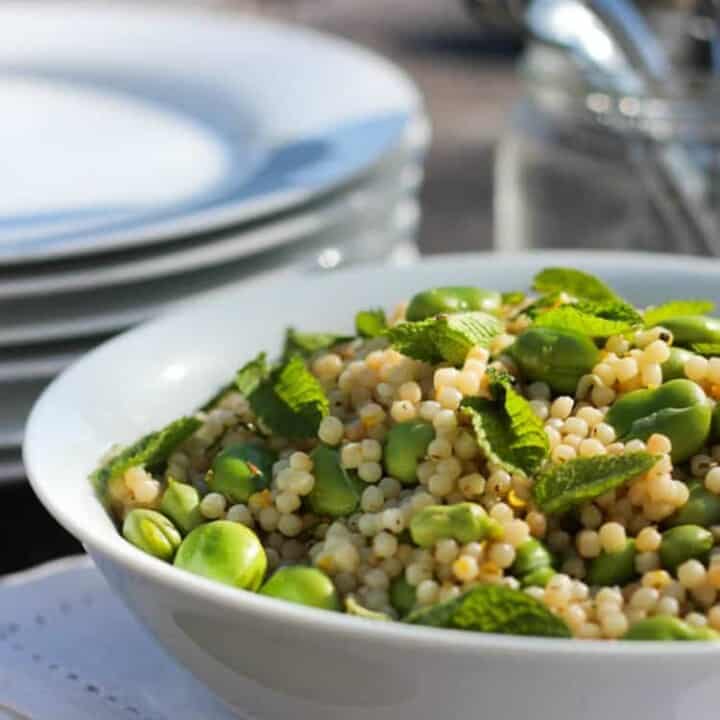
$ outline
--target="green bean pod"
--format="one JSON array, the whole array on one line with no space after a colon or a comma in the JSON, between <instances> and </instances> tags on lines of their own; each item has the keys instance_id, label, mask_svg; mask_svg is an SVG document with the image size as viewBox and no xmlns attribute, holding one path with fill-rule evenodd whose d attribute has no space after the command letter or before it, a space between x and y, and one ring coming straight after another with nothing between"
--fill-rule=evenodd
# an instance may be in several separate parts
<instances>
[{"instance_id":1,"label":"green bean pod","mask_svg":"<svg viewBox=\"0 0 720 720\"><path fill-rule=\"evenodd\" d=\"M256 591L262 583L267 567L267 559L262 545L253 531L239 523L222 520L219 520L200 525L187 535L178 549L174 562L175 566L196 574L233 587Z\"/></svg>"},{"instance_id":2,"label":"green bean pod","mask_svg":"<svg viewBox=\"0 0 720 720\"><path fill-rule=\"evenodd\" d=\"M237 443L226 448L216 456L211 469L207 477L207 483L211 490L222 494L233 503L246 503L252 494L268 487L272 476L272 465L278 457L275 453L259 446L248 443Z\"/></svg>"},{"instance_id":3,"label":"green bean pod","mask_svg":"<svg viewBox=\"0 0 720 720\"><path fill-rule=\"evenodd\" d=\"M695 343L720 343L720 319L701 315L687 315L664 320L662 325L672 333L674 345L688 347Z\"/></svg>"},{"instance_id":4,"label":"green bean pod","mask_svg":"<svg viewBox=\"0 0 720 720\"><path fill-rule=\"evenodd\" d=\"M429 423L414 421L409 421L395 424L387 434L385 447L383 455L386 473L406 485L417 484L417 468L419 463L426 455L428 446L435 436L435 430Z\"/></svg>"},{"instance_id":5,"label":"green bean pod","mask_svg":"<svg viewBox=\"0 0 720 720\"><path fill-rule=\"evenodd\" d=\"M688 359L692 357L694 353L682 348L674 346L670 348L670 357L661 365L663 382L676 379L685 378L684 366Z\"/></svg>"},{"instance_id":6,"label":"green bean pod","mask_svg":"<svg viewBox=\"0 0 720 720\"><path fill-rule=\"evenodd\" d=\"M150 509L137 508L130 511L125 518L122 529L123 536L130 542L140 549L149 554L166 561L171 560L182 541L182 537L172 522L162 514Z\"/></svg>"},{"instance_id":7,"label":"green bean pod","mask_svg":"<svg viewBox=\"0 0 720 720\"><path fill-rule=\"evenodd\" d=\"M557 571L551 566L545 566L532 571L520 578L521 585L524 587L529 587L534 586L544 588L553 576L557 574Z\"/></svg>"},{"instance_id":8,"label":"green bean pod","mask_svg":"<svg viewBox=\"0 0 720 720\"><path fill-rule=\"evenodd\" d=\"M666 383L655 389L636 390L620 398L610 409L606 417L606 422L613 426L619 439L626 441L633 439L647 440L654 432L666 435L672 442L672 460L677 463L684 461L696 453L706 442L710 433L712 411L710 403L701 387L691 380L677 379Z\"/></svg>"},{"instance_id":9,"label":"green bean pod","mask_svg":"<svg viewBox=\"0 0 720 720\"><path fill-rule=\"evenodd\" d=\"M481 311L493 313L498 311L502 302L500 293L475 287L463 286L448 286L426 290L415 295L411 300L406 311L406 319L410 321L419 321L442 313L449 314L462 312Z\"/></svg>"},{"instance_id":10,"label":"green bean pod","mask_svg":"<svg viewBox=\"0 0 720 720\"><path fill-rule=\"evenodd\" d=\"M579 380L584 375L588 374L599 360L599 351L591 339L586 336L572 331L540 327L531 327L522 333L507 351L527 380L545 382L557 393L574 394Z\"/></svg>"},{"instance_id":11,"label":"green bean pod","mask_svg":"<svg viewBox=\"0 0 720 720\"><path fill-rule=\"evenodd\" d=\"M661 562L664 568L674 573L680 564L691 559L706 561L714 543L714 537L710 531L697 525L679 525L663 532L659 553Z\"/></svg>"},{"instance_id":12,"label":"green bean pod","mask_svg":"<svg viewBox=\"0 0 720 720\"><path fill-rule=\"evenodd\" d=\"M720 634L707 627L695 627L675 617L664 615L659 615L641 620L633 624L623 637L624 640L643 641L710 641L720 639Z\"/></svg>"},{"instance_id":13,"label":"green bean pod","mask_svg":"<svg viewBox=\"0 0 720 720\"><path fill-rule=\"evenodd\" d=\"M172 520L175 524L184 534L188 533L203 521L203 517L200 511L200 496L196 488L191 485L170 479L164 492L160 504L160 511Z\"/></svg>"},{"instance_id":14,"label":"green bean pod","mask_svg":"<svg viewBox=\"0 0 720 720\"><path fill-rule=\"evenodd\" d=\"M586 582L591 585L606 586L625 585L633 580L636 575L635 562L636 552L634 540L628 539L624 549L617 552L611 552L604 551L591 561Z\"/></svg>"},{"instance_id":15,"label":"green bean pod","mask_svg":"<svg viewBox=\"0 0 720 720\"><path fill-rule=\"evenodd\" d=\"M417 600L416 593L416 588L409 584L403 575L400 575L392 581L389 592L391 605L398 613L401 617L406 615L414 609Z\"/></svg>"},{"instance_id":16,"label":"green bean pod","mask_svg":"<svg viewBox=\"0 0 720 720\"><path fill-rule=\"evenodd\" d=\"M535 538L531 538L516 549L516 554L514 562L511 568L511 574L520 579L522 586L539 585L544 587L555 572L553 567L554 558L545 545Z\"/></svg>"},{"instance_id":17,"label":"green bean pod","mask_svg":"<svg viewBox=\"0 0 720 720\"><path fill-rule=\"evenodd\" d=\"M341 606L337 592L333 583L327 575L315 568L303 566L289 566L278 569L265 583L258 592L263 595L294 603L327 610L340 611Z\"/></svg>"},{"instance_id":18,"label":"green bean pod","mask_svg":"<svg viewBox=\"0 0 720 720\"><path fill-rule=\"evenodd\" d=\"M308 497L308 501L314 513L321 515L328 515L334 517L339 517L353 514L359 505L362 489L361 482L354 477L343 468L338 451L327 446L320 445L311 453L315 482L312 490Z\"/></svg>"},{"instance_id":19,"label":"green bean pod","mask_svg":"<svg viewBox=\"0 0 720 720\"><path fill-rule=\"evenodd\" d=\"M476 503L465 502L454 505L436 505L425 507L413 516L410 523L410 531L413 542L423 548L430 548L438 541L442 539L454 539L461 544L488 539L496 539L502 536L502 526L495 520L487 515L484 509Z\"/></svg>"}]
</instances>

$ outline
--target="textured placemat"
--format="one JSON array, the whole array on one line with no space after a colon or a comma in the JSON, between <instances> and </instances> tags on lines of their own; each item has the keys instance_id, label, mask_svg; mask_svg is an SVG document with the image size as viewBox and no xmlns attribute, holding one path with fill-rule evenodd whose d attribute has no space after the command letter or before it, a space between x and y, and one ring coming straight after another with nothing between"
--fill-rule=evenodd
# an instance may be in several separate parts
<instances>
[{"instance_id":1,"label":"textured placemat","mask_svg":"<svg viewBox=\"0 0 720 720\"><path fill-rule=\"evenodd\" d=\"M199 682L165 653L113 595L109 587L87 557L78 557L52 562L32 570L3 578L0 582L0 720L102 720L229 720L235 716Z\"/></svg>"}]
</instances>

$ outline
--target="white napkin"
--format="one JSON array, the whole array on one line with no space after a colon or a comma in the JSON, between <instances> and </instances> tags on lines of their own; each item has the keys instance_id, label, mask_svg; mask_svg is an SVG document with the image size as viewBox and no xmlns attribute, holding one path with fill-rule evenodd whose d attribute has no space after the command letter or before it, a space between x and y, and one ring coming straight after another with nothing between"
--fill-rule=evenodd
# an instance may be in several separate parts
<instances>
[{"instance_id":1,"label":"white napkin","mask_svg":"<svg viewBox=\"0 0 720 720\"><path fill-rule=\"evenodd\" d=\"M224 704L162 650L113 595L109 587L87 557L79 557L56 561L32 570L0 579L0 720L229 720L235 717Z\"/></svg>"}]
</instances>

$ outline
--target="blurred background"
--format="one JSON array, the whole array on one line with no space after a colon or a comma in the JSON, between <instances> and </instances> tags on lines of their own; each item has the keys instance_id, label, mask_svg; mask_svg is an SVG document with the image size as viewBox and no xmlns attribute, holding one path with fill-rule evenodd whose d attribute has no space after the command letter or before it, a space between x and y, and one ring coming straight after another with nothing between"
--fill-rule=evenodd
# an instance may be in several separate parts
<instances>
[{"instance_id":1,"label":"blurred background","mask_svg":"<svg viewBox=\"0 0 720 720\"><path fill-rule=\"evenodd\" d=\"M360 260L409 263L421 253L578 247L719 254L720 153L718 10L715 0L423 0L384 2L377 0L222 0L186 3L55 2L0 3L0 95L6 99L0 121L6 194L0 212L0 575L81 550L40 507L23 476L19 447L31 402L56 373L105 338L182 300L226 283L282 271L324 272ZM385 56L394 66L322 37L252 24L259 20L279 21L344 38ZM228 186L214 185L190 205L187 197L203 172L211 176L219 166L227 170ZM154 113L165 104L193 121L186 126ZM131 204L139 197L149 199L140 211Z\"/></svg>"}]
</instances>

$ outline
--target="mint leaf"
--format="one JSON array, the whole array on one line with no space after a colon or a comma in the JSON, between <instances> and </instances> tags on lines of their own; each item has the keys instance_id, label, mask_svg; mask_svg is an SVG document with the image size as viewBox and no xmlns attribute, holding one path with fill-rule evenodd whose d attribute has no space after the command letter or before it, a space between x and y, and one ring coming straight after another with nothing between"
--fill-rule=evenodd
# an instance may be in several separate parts
<instances>
[{"instance_id":1,"label":"mint leaf","mask_svg":"<svg viewBox=\"0 0 720 720\"><path fill-rule=\"evenodd\" d=\"M103 492L110 479L122 474L131 467L140 465L150 469L155 468L165 461L175 448L183 442L201 426L201 421L193 417L183 417L174 421L161 430L150 433L126 448L98 469L91 475L91 479L98 491Z\"/></svg>"},{"instance_id":2,"label":"mint leaf","mask_svg":"<svg viewBox=\"0 0 720 720\"><path fill-rule=\"evenodd\" d=\"M481 585L471 590L458 598L436 605L414 611L405 621L412 624L449 628L479 632L529 636L569 638L571 634L566 624L549 610L544 604L521 591L498 585Z\"/></svg>"},{"instance_id":3,"label":"mint leaf","mask_svg":"<svg viewBox=\"0 0 720 720\"><path fill-rule=\"evenodd\" d=\"M384 613L370 610L360 605L352 596L348 596L345 600L345 610L346 614L352 615L372 620L383 621L389 621L393 619L390 616Z\"/></svg>"},{"instance_id":4,"label":"mint leaf","mask_svg":"<svg viewBox=\"0 0 720 720\"><path fill-rule=\"evenodd\" d=\"M700 355L707 356L707 357L714 356L720 356L720 343L696 343L691 345L692 351Z\"/></svg>"},{"instance_id":5,"label":"mint leaf","mask_svg":"<svg viewBox=\"0 0 720 720\"><path fill-rule=\"evenodd\" d=\"M240 393L247 397L251 395L263 380L267 378L270 372L270 369L267 363L267 354L263 352L247 363L236 373L235 384Z\"/></svg>"},{"instance_id":6,"label":"mint leaf","mask_svg":"<svg viewBox=\"0 0 720 720\"><path fill-rule=\"evenodd\" d=\"M358 335L365 338L373 338L382 335L388 327L385 312L381 309L370 309L372 310L361 311L356 314L355 319L355 327Z\"/></svg>"},{"instance_id":7,"label":"mint leaf","mask_svg":"<svg viewBox=\"0 0 720 720\"><path fill-rule=\"evenodd\" d=\"M560 293L552 293L539 298L532 303L521 310L518 315L524 314L533 319L539 315L553 308L560 306Z\"/></svg>"},{"instance_id":8,"label":"mint leaf","mask_svg":"<svg viewBox=\"0 0 720 720\"><path fill-rule=\"evenodd\" d=\"M498 319L483 312L469 312L448 315L442 314L416 322L402 322L388 329L385 333L394 349L403 354L421 361L436 363L446 361L454 365L461 365L472 347L477 346L488 347L491 341L502 332L502 325Z\"/></svg>"},{"instance_id":9,"label":"mint leaf","mask_svg":"<svg viewBox=\"0 0 720 720\"><path fill-rule=\"evenodd\" d=\"M646 326L649 327L660 325L666 320L687 315L704 315L713 311L715 305L712 301L706 300L679 300L669 302L656 307L648 308L644 314L644 321Z\"/></svg>"},{"instance_id":10,"label":"mint leaf","mask_svg":"<svg viewBox=\"0 0 720 720\"><path fill-rule=\"evenodd\" d=\"M286 332L285 342L282 357L288 359L297 353L303 357L308 357L319 351L331 348L338 344L351 341L354 337L340 335L329 333L314 333L300 332L292 328L288 328Z\"/></svg>"},{"instance_id":11,"label":"mint leaf","mask_svg":"<svg viewBox=\"0 0 720 720\"><path fill-rule=\"evenodd\" d=\"M543 293L555 293L564 292L576 298L601 302L622 300L617 294L598 278L588 273L572 268L553 267L544 269L535 276L532 287L537 291Z\"/></svg>"},{"instance_id":12,"label":"mint leaf","mask_svg":"<svg viewBox=\"0 0 720 720\"><path fill-rule=\"evenodd\" d=\"M501 303L504 305L515 305L519 304L525 300L526 296L524 292L520 291L511 291L509 292L502 293L501 298Z\"/></svg>"},{"instance_id":13,"label":"mint leaf","mask_svg":"<svg viewBox=\"0 0 720 720\"><path fill-rule=\"evenodd\" d=\"M548 513L561 513L575 506L591 500L648 471L657 461L656 457L646 452L636 452L617 456L605 455L586 458L577 458L558 465L553 465L544 471L536 478L532 491L535 502L540 509Z\"/></svg>"},{"instance_id":14,"label":"mint leaf","mask_svg":"<svg viewBox=\"0 0 720 720\"><path fill-rule=\"evenodd\" d=\"M491 381L491 388L495 397L493 401L482 398L465 398L462 403L463 411L470 417L478 443L490 460L504 467L508 472L529 475L536 471L547 458L549 451L549 443L542 421L536 416L527 400L513 389L506 378L495 376Z\"/></svg>"},{"instance_id":15,"label":"mint leaf","mask_svg":"<svg viewBox=\"0 0 720 720\"><path fill-rule=\"evenodd\" d=\"M249 396L251 406L256 416L273 432L287 438L310 438L316 435L320 422L329 411L329 402L319 382L306 367L302 358L296 355L282 365L272 370L268 378L259 382Z\"/></svg>"},{"instance_id":16,"label":"mint leaf","mask_svg":"<svg viewBox=\"0 0 720 720\"><path fill-rule=\"evenodd\" d=\"M538 315L533 324L537 327L543 327L574 331L595 338L605 338L613 335L626 333L634 327L635 323L624 320L616 320L608 319L583 312L574 305L567 304Z\"/></svg>"},{"instance_id":17,"label":"mint leaf","mask_svg":"<svg viewBox=\"0 0 720 720\"><path fill-rule=\"evenodd\" d=\"M596 317L610 320L623 321L636 325L641 325L643 322L643 316L631 305L622 301L616 301L600 302L584 300L580 300L572 306L586 314Z\"/></svg>"}]
</instances>

